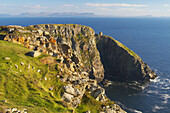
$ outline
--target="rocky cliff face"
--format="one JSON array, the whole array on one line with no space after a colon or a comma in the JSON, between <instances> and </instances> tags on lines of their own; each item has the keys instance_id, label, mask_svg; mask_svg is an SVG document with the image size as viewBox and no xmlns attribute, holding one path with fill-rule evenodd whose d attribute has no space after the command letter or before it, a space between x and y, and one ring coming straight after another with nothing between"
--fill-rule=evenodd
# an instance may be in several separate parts
<instances>
[{"instance_id":1,"label":"rocky cliff face","mask_svg":"<svg viewBox=\"0 0 170 113\"><path fill-rule=\"evenodd\" d=\"M96 35L96 44L98 49L100 53L102 64L104 65L105 73L105 78L110 79L108 80L134 81L147 81L156 77L157 75L151 70L147 64L143 62L141 58L136 54L125 46L111 37L109 36Z\"/></svg>"},{"instance_id":2,"label":"rocky cliff face","mask_svg":"<svg viewBox=\"0 0 170 113\"><path fill-rule=\"evenodd\" d=\"M89 73L91 78L95 78L98 82L102 81L104 77L104 69L100 59L99 53L96 47L95 40L95 36L94 38L95 33L93 29L89 27L80 25L76 25L68 24L67 25L63 24L62 25L58 24L59 25L51 24L42 25L35 25L29 26L25 28L20 26L14 26L2 27L2 33L7 31L7 35L3 36L3 40L11 41L15 43L20 43L29 48L33 50L43 52L52 55L56 56L58 55L59 56L61 52L65 55L63 59L64 59L64 62L68 62L66 60L66 56L69 55L76 66L82 67L81 68L81 70ZM80 65L77 64L79 63Z\"/></svg>"}]
</instances>

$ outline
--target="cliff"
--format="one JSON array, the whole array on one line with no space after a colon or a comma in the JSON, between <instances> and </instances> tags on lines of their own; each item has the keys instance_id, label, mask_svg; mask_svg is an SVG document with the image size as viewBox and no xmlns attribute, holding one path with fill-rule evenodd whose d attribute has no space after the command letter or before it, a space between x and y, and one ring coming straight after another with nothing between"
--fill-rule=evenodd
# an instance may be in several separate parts
<instances>
[{"instance_id":1,"label":"cliff","mask_svg":"<svg viewBox=\"0 0 170 113\"><path fill-rule=\"evenodd\" d=\"M143 62L140 57L122 44L111 37L96 34L92 28L86 26L73 24L43 24L41 25L32 25L27 27L17 26L0 26L0 39L6 41L20 44L27 48L25 51L21 50L17 52L17 48L21 48L19 46L15 46L10 43L1 42L3 46L1 48L1 60L3 61L0 73L2 77L3 81L13 81L12 84L14 85L12 89L18 88L21 84L17 82L14 82L17 77L24 79L26 83L23 88L27 97L23 96L23 97L27 103L35 107L47 107L44 105L50 105L57 109L60 109L68 111L72 109L77 112L84 112L88 110L95 112L125 112L115 103L110 101L105 94L105 90L97 84L103 81L104 77L110 80L135 81L147 81L152 78L156 77L156 74L150 69L148 65ZM8 94L9 89L4 88L2 95L7 95L2 97L14 102L22 103L21 99L17 100L13 95L9 95ZM68 107L68 109L60 107L57 108L58 105ZM5 55L5 48L9 48L10 47L11 51L7 50ZM6 82L2 82L2 86L6 86ZM41 103L36 99L40 97ZM11 78L9 78L7 73L10 73ZM23 94L16 93L17 96ZM29 58L33 56L38 58ZM35 94L37 97L31 96ZM30 99L34 101L29 102ZM8 102L6 105L10 105ZM31 65L32 69L30 69ZM39 92L37 96L37 92Z\"/></svg>"},{"instance_id":2,"label":"cliff","mask_svg":"<svg viewBox=\"0 0 170 113\"><path fill-rule=\"evenodd\" d=\"M15 43L20 43L32 50L38 50L38 51L52 55L59 55L60 53L60 49L64 50L61 52L65 55L69 54L70 57L71 55L73 60L77 58L79 60L80 60L81 69L89 73L91 77L96 79L99 83L103 80L104 76L104 71L102 63L101 64L99 53L96 47L95 40L95 33L93 29L89 27L86 26L69 24L68 25L64 24L60 25L60 24L56 25L55 24L51 25L35 25L29 26L25 28L20 26L10 26L2 28L1 34L2 33L6 32L8 33L4 36L3 40L11 41ZM72 61L76 64L80 63L78 62L80 61L74 62L76 61Z\"/></svg>"},{"instance_id":3,"label":"cliff","mask_svg":"<svg viewBox=\"0 0 170 113\"><path fill-rule=\"evenodd\" d=\"M157 75L151 70L147 64L142 61L142 60L138 55L128 48L121 43L109 36L106 36L96 35L96 44L98 49L100 53L102 63L104 67L105 73L105 78L110 80L127 81L149 81L150 79L154 79Z\"/></svg>"}]
</instances>

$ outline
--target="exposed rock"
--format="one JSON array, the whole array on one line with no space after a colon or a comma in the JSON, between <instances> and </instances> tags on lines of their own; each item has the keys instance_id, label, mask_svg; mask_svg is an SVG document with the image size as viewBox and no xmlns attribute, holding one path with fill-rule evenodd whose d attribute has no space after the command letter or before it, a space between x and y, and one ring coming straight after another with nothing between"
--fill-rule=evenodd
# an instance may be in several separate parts
<instances>
[{"instance_id":1,"label":"exposed rock","mask_svg":"<svg viewBox=\"0 0 170 113\"><path fill-rule=\"evenodd\" d=\"M38 74L41 70L37 70Z\"/></svg>"},{"instance_id":2,"label":"exposed rock","mask_svg":"<svg viewBox=\"0 0 170 113\"><path fill-rule=\"evenodd\" d=\"M65 92L73 95L76 96L80 95L80 91L78 89L74 89L72 86L72 85L69 84L68 86L64 86L64 88Z\"/></svg>"},{"instance_id":3,"label":"exposed rock","mask_svg":"<svg viewBox=\"0 0 170 113\"><path fill-rule=\"evenodd\" d=\"M99 99L97 98L101 95L104 95L105 94L105 90L102 88L98 88L100 89L95 89L97 90L92 91L91 95L96 99Z\"/></svg>"},{"instance_id":4,"label":"exposed rock","mask_svg":"<svg viewBox=\"0 0 170 113\"><path fill-rule=\"evenodd\" d=\"M22 67L25 63L21 62Z\"/></svg>"},{"instance_id":5,"label":"exposed rock","mask_svg":"<svg viewBox=\"0 0 170 113\"><path fill-rule=\"evenodd\" d=\"M105 87L107 87L112 84L112 82L106 79L103 81L102 80L102 85Z\"/></svg>"},{"instance_id":6,"label":"exposed rock","mask_svg":"<svg viewBox=\"0 0 170 113\"><path fill-rule=\"evenodd\" d=\"M11 112L15 112L19 110L17 108L13 108L12 107Z\"/></svg>"},{"instance_id":7,"label":"exposed rock","mask_svg":"<svg viewBox=\"0 0 170 113\"><path fill-rule=\"evenodd\" d=\"M55 60L50 56L51 57L46 57L41 59L40 61L45 64L51 64L55 62Z\"/></svg>"},{"instance_id":8,"label":"exposed rock","mask_svg":"<svg viewBox=\"0 0 170 113\"><path fill-rule=\"evenodd\" d=\"M87 111L84 113L91 113L91 111Z\"/></svg>"},{"instance_id":9,"label":"exposed rock","mask_svg":"<svg viewBox=\"0 0 170 113\"><path fill-rule=\"evenodd\" d=\"M28 70L30 68L30 64L28 64Z\"/></svg>"},{"instance_id":10,"label":"exposed rock","mask_svg":"<svg viewBox=\"0 0 170 113\"><path fill-rule=\"evenodd\" d=\"M63 100L69 103L72 102L72 99L74 96L70 94L66 93L65 92L62 96L62 100Z\"/></svg>"},{"instance_id":11,"label":"exposed rock","mask_svg":"<svg viewBox=\"0 0 170 113\"><path fill-rule=\"evenodd\" d=\"M47 78L47 77L45 77L44 79L46 82Z\"/></svg>"},{"instance_id":12,"label":"exposed rock","mask_svg":"<svg viewBox=\"0 0 170 113\"><path fill-rule=\"evenodd\" d=\"M141 60L141 58L132 51L122 44L111 37L102 35L104 36L97 35L96 38L97 43L97 47L100 53L102 63L103 63L105 71L105 78L110 79L108 80L113 80L132 81L147 81L151 78L155 77L156 75L149 67L148 65Z\"/></svg>"},{"instance_id":13,"label":"exposed rock","mask_svg":"<svg viewBox=\"0 0 170 113\"><path fill-rule=\"evenodd\" d=\"M102 36L104 34L101 32L99 32L99 35Z\"/></svg>"},{"instance_id":14,"label":"exposed rock","mask_svg":"<svg viewBox=\"0 0 170 113\"><path fill-rule=\"evenodd\" d=\"M52 91L53 89L53 87L50 87L49 90Z\"/></svg>"},{"instance_id":15,"label":"exposed rock","mask_svg":"<svg viewBox=\"0 0 170 113\"><path fill-rule=\"evenodd\" d=\"M39 35L43 35L43 31L39 29L38 31Z\"/></svg>"},{"instance_id":16,"label":"exposed rock","mask_svg":"<svg viewBox=\"0 0 170 113\"><path fill-rule=\"evenodd\" d=\"M82 101L78 98L73 98L75 99L71 102L74 104L72 104L75 109L81 102Z\"/></svg>"},{"instance_id":17,"label":"exposed rock","mask_svg":"<svg viewBox=\"0 0 170 113\"><path fill-rule=\"evenodd\" d=\"M6 60L10 60L10 58L9 57L5 57Z\"/></svg>"},{"instance_id":18,"label":"exposed rock","mask_svg":"<svg viewBox=\"0 0 170 113\"><path fill-rule=\"evenodd\" d=\"M18 69L18 65L16 63L15 65L16 69Z\"/></svg>"},{"instance_id":19,"label":"exposed rock","mask_svg":"<svg viewBox=\"0 0 170 113\"><path fill-rule=\"evenodd\" d=\"M62 49L64 54L68 54L70 47L66 44L61 44Z\"/></svg>"},{"instance_id":20,"label":"exposed rock","mask_svg":"<svg viewBox=\"0 0 170 113\"><path fill-rule=\"evenodd\" d=\"M5 103L8 101L6 99L2 101Z\"/></svg>"},{"instance_id":21,"label":"exposed rock","mask_svg":"<svg viewBox=\"0 0 170 113\"><path fill-rule=\"evenodd\" d=\"M74 63L75 61L75 64L78 64L79 62L79 60L74 54L71 58Z\"/></svg>"},{"instance_id":22,"label":"exposed rock","mask_svg":"<svg viewBox=\"0 0 170 113\"><path fill-rule=\"evenodd\" d=\"M32 51L25 54L28 56L37 57L41 55L42 54L38 51Z\"/></svg>"}]
</instances>

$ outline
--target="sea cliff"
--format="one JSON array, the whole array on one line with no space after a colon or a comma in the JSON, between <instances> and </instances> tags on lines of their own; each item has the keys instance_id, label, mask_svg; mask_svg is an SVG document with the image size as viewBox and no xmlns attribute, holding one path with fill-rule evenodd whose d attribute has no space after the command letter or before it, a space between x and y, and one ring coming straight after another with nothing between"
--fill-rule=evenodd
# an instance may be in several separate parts
<instances>
[{"instance_id":1,"label":"sea cliff","mask_svg":"<svg viewBox=\"0 0 170 113\"><path fill-rule=\"evenodd\" d=\"M41 73L39 79L35 79L35 81L51 79L52 77L55 82L57 80L61 87L61 91L52 90L58 88L57 84L53 85L47 82L50 91L54 93L59 93L61 101L53 102L56 104L60 104L67 107L72 109L76 112L107 112L111 113L118 112L125 112L115 103L110 101L105 94L105 90L99 84L105 79L111 80L132 81L149 81L149 79L155 78L156 74L151 70L147 64L143 62L141 58L132 51L122 44L111 37L100 34L96 34L92 28L86 26L74 24L44 24L40 25L32 25L27 27L17 26L0 26L0 38L1 40L15 43L20 44L29 49L26 53L22 52L25 56L21 55L18 57L25 57L29 59L29 57L39 57L37 62L41 62L43 66L47 66L43 68L49 70L45 75L41 68L36 71ZM12 59L12 56L6 56L2 53L2 59ZM23 70L19 72L14 73L21 73L21 76L27 75L29 73L22 72ZM47 88L44 83L43 87L37 86L43 89L48 92L46 89ZM9 69L12 68L11 63L6 62ZM19 69L19 65L15 64L15 69ZM55 99L57 95L51 95ZM27 68L31 66L28 63ZM5 75L5 72L0 74ZM23 60L21 64L24 65ZM33 82L29 83L32 84Z\"/></svg>"}]
</instances>

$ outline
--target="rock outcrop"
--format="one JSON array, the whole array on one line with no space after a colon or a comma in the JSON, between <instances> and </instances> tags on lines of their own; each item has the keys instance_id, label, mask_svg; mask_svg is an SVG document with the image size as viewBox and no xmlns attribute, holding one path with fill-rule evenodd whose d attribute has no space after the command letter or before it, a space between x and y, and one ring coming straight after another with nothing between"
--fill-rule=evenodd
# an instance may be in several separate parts
<instances>
[{"instance_id":1,"label":"rock outcrop","mask_svg":"<svg viewBox=\"0 0 170 113\"><path fill-rule=\"evenodd\" d=\"M30 53L31 56L36 57L39 55L37 51L49 54L50 55L59 56L61 52L63 55L67 56L71 56L71 61L76 64L80 62L82 70L87 72L90 73L90 77L95 79L99 82L103 81L104 75L104 69L100 59L99 53L96 46L95 39L95 33L93 29L89 27L80 25L66 24L57 24L59 25L51 24L46 24L42 25L32 25L27 27L15 26L2 26L1 32L3 32L8 33L2 36L1 34L0 38L4 40L22 44L26 47L35 51ZM67 62L65 58L64 62ZM72 51L72 54L69 53Z\"/></svg>"},{"instance_id":2,"label":"rock outcrop","mask_svg":"<svg viewBox=\"0 0 170 113\"><path fill-rule=\"evenodd\" d=\"M98 49L100 53L102 64L104 65L105 73L105 78L110 79L108 80L134 81L149 81L149 79L154 79L157 75L151 70L147 64L143 62L141 58L131 50L122 44L111 37L110 36L106 36L96 35L96 44Z\"/></svg>"}]
</instances>

